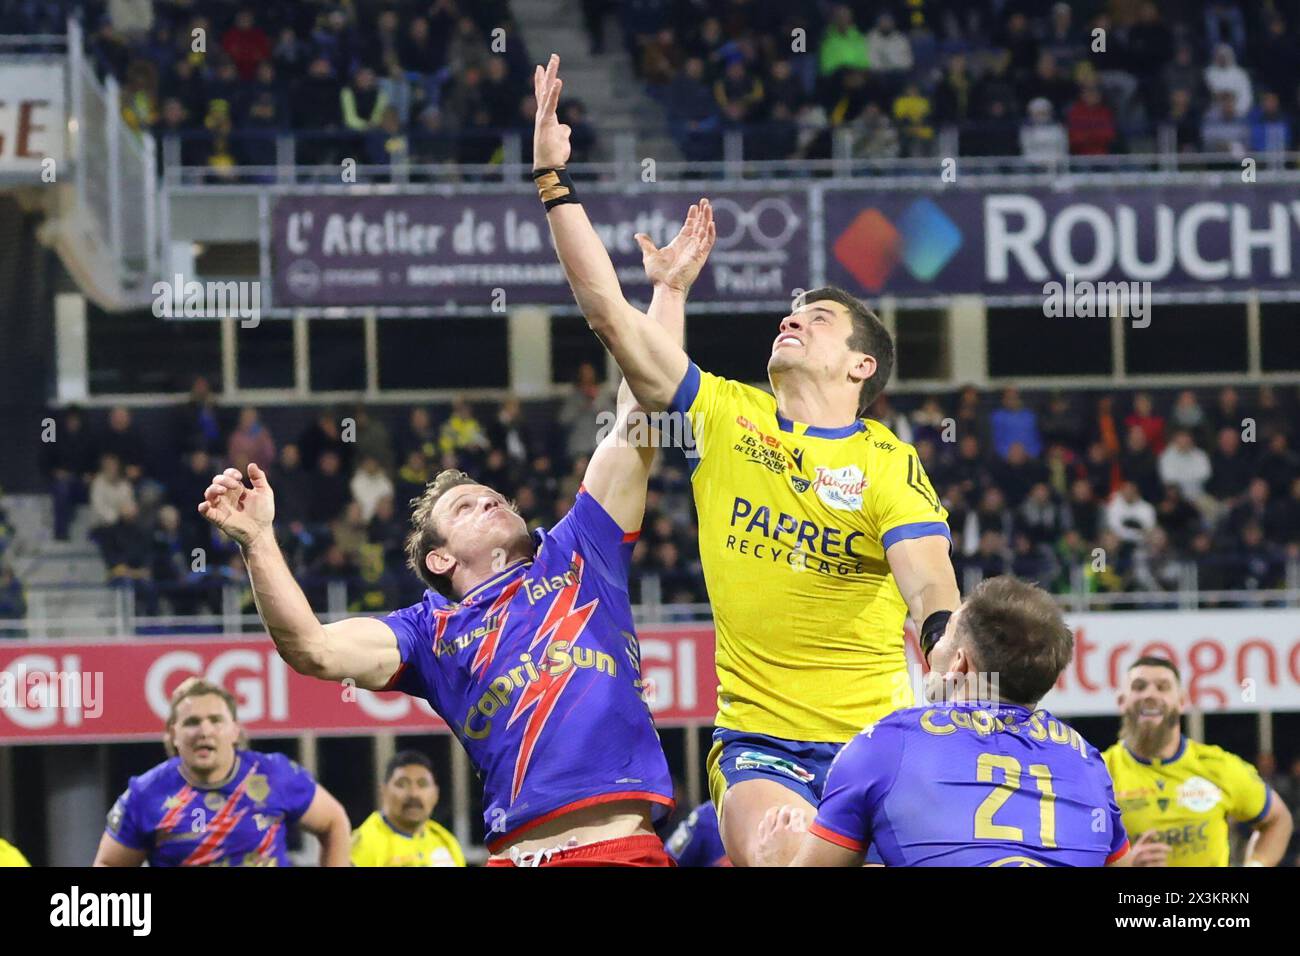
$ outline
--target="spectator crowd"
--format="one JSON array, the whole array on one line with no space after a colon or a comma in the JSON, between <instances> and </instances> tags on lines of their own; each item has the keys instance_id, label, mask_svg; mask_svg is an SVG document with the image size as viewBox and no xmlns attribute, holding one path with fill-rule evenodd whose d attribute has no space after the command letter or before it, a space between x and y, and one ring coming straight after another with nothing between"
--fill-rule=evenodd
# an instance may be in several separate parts
<instances>
[{"instance_id":1,"label":"spectator crowd","mask_svg":"<svg viewBox=\"0 0 1300 956\"><path fill-rule=\"evenodd\" d=\"M563 401L475 405L460 399L439 413L425 407L275 409L274 428L256 408L224 409L200 377L185 402L142 428L124 406L108 410L100 424L75 407L58 414L57 440L45 446L57 537L67 537L82 504L111 581L134 590L140 614L220 612L222 584L235 585L243 611L253 610L239 553L195 511L214 473L255 461L267 468L276 495L278 535L287 558L316 607L372 613L418 600L423 586L404 564L409 502L442 468L460 468L509 496L531 527L550 526L568 511L613 399L593 367L584 364ZM871 415L912 445L949 512L954 564L966 589L981 577L1010 573L1058 592L1167 592L1174 607L1180 590L1266 592L1286 586L1287 562L1300 560L1300 456L1294 451L1300 391L1224 388L1212 393L1051 393L1024 398L1014 387L993 395L968 386L952 397L910 395L878 398ZM686 460L679 449L660 454L633 563L633 600L685 604L706 602ZM1280 600L1242 593L1217 603L1241 605Z\"/></svg>"},{"instance_id":2,"label":"spectator crowd","mask_svg":"<svg viewBox=\"0 0 1300 956\"><path fill-rule=\"evenodd\" d=\"M1300 2L1285 0L1156 3L1151 0L1040 2L969 0L779 4L752 0L586 0L581 4L593 54L607 51L606 30L616 17L632 69L647 93L661 104L671 133L688 161L721 160L725 131L739 131L748 160L830 158L833 131L848 130L853 156L870 160L937 155L943 130L956 131L956 152L966 156L1022 155L1036 162L1160 149L1241 156L1293 148L1300 101ZM69 11L82 18L96 71L119 79L125 122L179 143L181 162L223 173L235 167L276 163L278 135L293 133L301 163L495 163L504 158L502 133L518 132L526 158L535 108L528 83L533 62L506 0L390 0L382 3L270 1L255 5L205 0L0 0L10 31L59 31ZM579 100L565 100L560 117L573 128L574 162L592 158L598 137Z\"/></svg>"},{"instance_id":3,"label":"spectator crowd","mask_svg":"<svg viewBox=\"0 0 1300 956\"><path fill-rule=\"evenodd\" d=\"M892 3L771 4L738 0L628 0L620 6L626 43L642 81L664 105L675 138L689 159L721 159L723 133L731 128L743 133L746 159L830 158L832 130L848 129L855 157L873 159L935 155L941 128L956 129L960 155L1003 156L1017 152L1036 161L1173 147L1182 152L1235 153L1292 148L1300 94L1300 78L1293 68L1300 50L1300 4L1281 2L1199 2L1160 4L1146 0L1059 3L920 0Z\"/></svg>"}]
</instances>

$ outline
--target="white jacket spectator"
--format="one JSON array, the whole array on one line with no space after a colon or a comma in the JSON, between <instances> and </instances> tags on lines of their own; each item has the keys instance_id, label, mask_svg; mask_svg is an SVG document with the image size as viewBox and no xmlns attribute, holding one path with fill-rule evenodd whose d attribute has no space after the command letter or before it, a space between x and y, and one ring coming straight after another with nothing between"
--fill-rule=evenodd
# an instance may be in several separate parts
<instances>
[{"instance_id":1,"label":"white jacket spectator","mask_svg":"<svg viewBox=\"0 0 1300 956\"><path fill-rule=\"evenodd\" d=\"M884 14L879 18L876 28L867 34L866 39L869 67L870 71L892 72L907 71L912 68L914 60L909 38L902 32L896 29L892 16Z\"/></svg>"},{"instance_id":2,"label":"white jacket spectator","mask_svg":"<svg viewBox=\"0 0 1300 956\"><path fill-rule=\"evenodd\" d=\"M1143 541L1147 531L1156 526L1156 511L1153 505L1141 498L1133 482L1126 482L1106 506L1106 522L1108 529L1115 533L1121 540L1137 544Z\"/></svg>"},{"instance_id":3,"label":"white jacket spectator","mask_svg":"<svg viewBox=\"0 0 1300 956\"><path fill-rule=\"evenodd\" d=\"M1227 92L1233 94L1236 117L1245 117L1253 104L1253 95L1251 82L1247 72L1236 63L1236 56L1231 46L1221 43L1215 50L1213 62L1205 71L1204 78L1212 98L1217 98L1220 93Z\"/></svg>"},{"instance_id":4,"label":"white jacket spectator","mask_svg":"<svg viewBox=\"0 0 1300 956\"><path fill-rule=\"evenodd\" d=\"M1186 500L1195 502L1203 496L1205 483L1210 479L1212 471L1209 457L1205 451L1195 446L1190 431L1179 431L1159 457L1158 462L1159 477L1163 484L1178 486Z\"/></svg>"},{"instance_id":5,"label":"white jacket spectator","mask_svg":"<svg viewBox=\"0 0 1300 956\"><path fill-rule=\"evenodd\" d=\"M373 515L379 502L386 497L390 498L394 496L395 490L393 483L375 458L366 456L350 482L350 489L354 499L361 507L362 521L369 522Z\"/></svg>"},{"instance_id":6,"label":"white jacket spectator","mask_svg":"<svg viewBox=\"0 0 1300 956\"><path fill-rule=\"evenodd\" d=\"M1051 103L1043 96L1030 101L1028 108L1028 120L1019 130L1020 149L1023 157L1034 162L1051 163L1061 160L1068 154L1068 136L1063 126L1053 120Z\"/></svg>"},{"instance_id":7,"label":"white jacket spectator","mask_svg":"<svg viewBox=\"0 0 1300 956\"><path fill-rule=\"evenodd\" d=\"M98 528L116 524L124 511L135 509L136 504L133 487L122 472L120 461L116 455L105 454L101 461L101 467L90 483L89 501L93 514L93 525Z\"/></svg>"}]
</instances>

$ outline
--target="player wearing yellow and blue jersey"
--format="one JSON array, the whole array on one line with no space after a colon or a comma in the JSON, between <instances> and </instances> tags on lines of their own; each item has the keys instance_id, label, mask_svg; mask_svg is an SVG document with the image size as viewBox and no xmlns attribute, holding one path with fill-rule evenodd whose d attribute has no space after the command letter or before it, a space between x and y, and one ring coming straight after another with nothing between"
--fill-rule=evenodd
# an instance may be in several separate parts
<instances>
[{"instance_id":1,"label":"player wearing yellow and blue jersey","mask_svg":"<svg viewBox=\"0 0 1300 956\"><path fill-rule=\"evenodd\" d=\"M1249 763L1219 747L1193 741L1181 732L1181 715L1185 701L1177 668L1167 658L1142 657L1129 668L1120 700L1122 719L1120 739L1104 753L1126 829L1135 842L1141 834L1152 842L1136 865L1201 866L1229 866L1229 820L1247 822L1255 831L1246 850L1246 865L1275 866L1283 859L1292 830L1291 813Z\"/></svg>"},{"instance_id":2,"label":"player wearing yellow and blue jersey","mask_svg":"<svg viewBox=\"0 0 1300 956\"><path fill-rule=\"evenodd\" d=\"M960 598L950 559L946 514L911 447L863 413L884 387L893 368L894 342L880 320L855 297L830 287L801 294L779 326L766 367L774 395L703 372L688 357L679 342L625 300L612 264L563 167L568 155L567 135L560 141L535 137L534 173L561 263L585 318L613 355L641 408L690 425L694 496L700 522L700 552L717 631L718 730L710 757L710 786L728 855L738 866L755 864L755 829L768 807L794 800L812 817L833 755L864 726L911 701L903 648L903 621L910 611L928 650ZM558 91L558 56L546 68L545 88ZM676 307L684 310L685 291L656 285L654 294L676 293ZM655 249L649 236L636 236L646 255ZM798 846L793 840L778 859L785 863Z\"/></svg>"},{"instance_id":3,"label":"player wearing yellow and blue jersey","mask_svg":"<svg viewBox=\"0 0 1300 956\"><path fill-rule=\"evenodd\" d=\"M462 867L467 865L460 844L448 830L430 818L438 802L439 790L428 755L409 749L395 754L387 763L380 793L381 807L369 816L353 833L351 859L353 866L386 867Z\"/></svg>"}]
</instances>

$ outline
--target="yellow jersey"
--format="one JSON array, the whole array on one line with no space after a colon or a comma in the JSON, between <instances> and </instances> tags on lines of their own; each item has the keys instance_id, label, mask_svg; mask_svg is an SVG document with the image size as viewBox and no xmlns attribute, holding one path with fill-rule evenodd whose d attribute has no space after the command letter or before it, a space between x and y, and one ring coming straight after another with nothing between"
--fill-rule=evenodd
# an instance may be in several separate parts
<instances>
[{"instance_id":1,"label":"yellow jersey","mask_svg":"<svg viewBox=\"0 0 1300 956\"><path fill-rule=\"evenodd\" d=\"M932 535L950 536L944 510L913 449L878 422L863 420L835 429L802 425L779 415L774 397L760 389L703 372L692 363L670 407L690 424L683 432L699 523L699 550L715 623L719 727L798 741L843 743L883 716L914 701L906 669L903 630L907 609L884 555L897 540Z\"/></svg>"},{"instance_id":2,"label":"yellow jersey","mask_svg":"<svg viewBox=\"0 0 1300 956\"><path fill-rule=\"evenodd\" d=\"M382 813L375 811L352 834L351 862L354 866L381 867L466 867L466 862L458 841L448 830L431 820L427 821L419 833L412 836L393 827Z\"/></svg>"},{"instance_id":3,"label":"yellow jersey","mask_svg":"<svg viewBox=\"0 0 1300 956\"><path fill-rule=\"evenodd\" d=\"M0 867L30 867L30 864L20 851L11 844L0 837Z\"/></svg>"},{"instance_id":4,"label":"yellow jersey","mask_svg":"<svg viewBox=\"0 0 1300 956\"><path fill-rule=\"evenodd\" d=\"M1254 823L1263 818L1271 805L1272 793L1251 764L1219 747L1197 742L1182 734L1180 748L1172 759L1147 761L1133 754L1121 741L1108 748L1102 756L1112 777L1115 795L1130 842L1135 843L1143 833L1155 829L1160 840L1170 846L1168 862L1171 866L1229 866L1229 819Z\"/></svg>"}]
</instances>

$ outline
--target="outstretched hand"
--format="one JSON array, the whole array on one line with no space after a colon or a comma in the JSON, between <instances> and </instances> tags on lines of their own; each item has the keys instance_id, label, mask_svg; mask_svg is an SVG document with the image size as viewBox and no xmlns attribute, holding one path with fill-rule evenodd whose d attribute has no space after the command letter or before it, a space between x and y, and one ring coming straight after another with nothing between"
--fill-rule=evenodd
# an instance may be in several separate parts
<instances>
[{"instance_id":1,"label":"outstretched hand","mask_svg":"<svg viewBox=\"0 0 1300 956\"><path fill-rule=\"evenodd\" d=\"M252 488L243 485L243 477L238 469L229 468L214 477L204 494L204 500L198 504L198 511L210 522L243 547L249 546L264 532L270 529L274 518L274 495L264 472L255 462L248 465L248 475Z\"/></svg>"},{"instance_id":2,"label":"outstretched hand","mask_svg":"<svg viewBox=\"0 0 1300 956\"><path fill-rule=\"evenodd\" d=\"M534 73L533 86L537 104L534 133L534 169L563 167L568 161L570 154L570 139L571 127L558 121L558 103L564 82L558 77L559 55L552 54L546 66L536 66Z\"/></svg>"},{"instance_id":3,"label":"outstretched hand","mask_svg":"<svg viewBox=\"0 0 1300 956\"><path fill-rule=\"evenodd\" d=\"M683 294L687 293L699 274L716 240L716 230L711 203L703 197L698 203L691 205L682 228L670 243L661 249L657 248L649 236L643 233L636 234L635 238L641 248L646 275L654 286L664 285Z\"/></svg>"}]
</instances>

